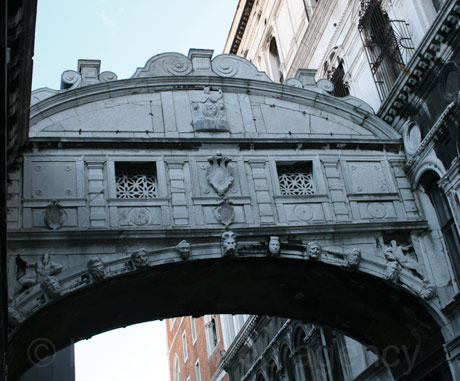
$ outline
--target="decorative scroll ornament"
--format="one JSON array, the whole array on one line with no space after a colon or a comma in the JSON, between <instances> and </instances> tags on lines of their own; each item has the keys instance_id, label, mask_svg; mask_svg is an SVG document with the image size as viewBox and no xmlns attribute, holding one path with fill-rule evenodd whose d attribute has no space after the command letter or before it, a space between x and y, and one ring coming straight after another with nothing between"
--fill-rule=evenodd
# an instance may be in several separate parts
<instances>
[{"instance_id":1,"label":"decorative scroll ornament","mask_svg":"<svg viewBox=\"0 0 460 381\"><path fill-rule=\"evenodd\" d=\"M183 240L177 244L175 248L183 260L189 259L191 251L191 247L190 243L185 240Z\"/></svg>"},{"instance_id":2,"label":"decorative scroll ornament","mask_svg":"<svg viewBox=\"0 0 460 381\"><path fill-rule=\"evenodd\" d=\"M97 257L90 259L87 264L89 274L93 280L94 281L98 281L106 278L107 276L106 269L105 271L105 266L101 259Z\"/></svg>"},{"instance_id":3,"label":"decorative scroll ornament","mask_svg":"<svg viewBox=\"0 0 460 381\"><path fill-rule=\"evenodd\" d=\"M230 231L226 231L222 234L221 239L221 244L222 256L225 257L233 257L237 256L237 246L236 235L234 232Z\"/></svg>"},{"instance_id":4,"label":"decorative scroll ornament","mask_svg":"<svg viewBox=\"0 0 460 381\"><path fill-rule=\"evenodd\" d=\"M145 249L141 249L134 251L131 255L131 261L135 269L139 269L144 268L149 266L148 255L147 250Z\"/></svg>"},{"instance_id":5,"label":"decorative scroll ornament","mask_svg":"<svg viewBox=\"0 0 460 381\"><path fill-rule=\"evenodd\" d=\"M222 200L219 205L214 211L217 221L227 227L233 222L235 216L234 209L232 205L231 201L226 200Z\"/></svg>"},{"instance_id":6,"label":"decorative scroll ornament","mask_svg":"<svg viewBox=\"0 0 460 381\"><path fill-rule=\"evenodd\" d=\"M231 170L228 166L229 158L223 156L222 153L218 153L213 157L208 158L209 164L207 171L207 179L209 183L214 189L218 194L219 196L223 197L230 186L234 180Z\"/></svg>"},{"instance_id":7,"label":"decorative scroll ornament","mask_svg":"<svg viewBox=\"0 0 460 381\"><path fill-rule=\"evenodd\" d=\"M224 111L225 107L223 100L223 94L221 89L215 91L211 91L210 87L206 86L200 99L196 102L192 102L192 106L194 118L193 124L195 131L210 132L222 132L229 131L229 127L228 122L224 119L225 115Z\"/></svg>"},{"instance_id":8,"label":"decorative scroll ornament","mask_svg":"<svg viewBox=\"0 0 460 381\"><path fill-rule=\"evenodd\" d=\"M64 210L61 204L57 201L53 199L48 205L44 212L44 219L46 224L50 229L55 230L61 228L67 219L67 215Z\"/></svg>"}]
</instances>

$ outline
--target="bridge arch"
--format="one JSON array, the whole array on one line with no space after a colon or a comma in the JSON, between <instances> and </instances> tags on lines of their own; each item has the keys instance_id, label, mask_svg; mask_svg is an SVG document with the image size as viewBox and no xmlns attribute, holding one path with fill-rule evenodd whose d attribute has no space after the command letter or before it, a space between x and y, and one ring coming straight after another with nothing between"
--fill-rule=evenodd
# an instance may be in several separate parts
<instances>
[{"instance_id":1,"label":"bridge arch","mask_svg":"<svg viewBox=\"0 0 460 381\"><path fill-rule=\"evenodd\" d=\"M364 102L351 96L341 100L327 94L328 81L315 82L312 71L301 71L285 85L275 84L243 58L221 55L212 60L210 50L192 50L188 57L170 52L152 58L129 79L117 81L115 75L102 73L91 84L83 71L65 77L68 90L40 89L31 110L30 146L12 179L10 190L9 279L11 294L11 372L15 376L34 362L32 346L37 338L46 338L56 349L107 330L147 320L213 313L244 313L280 316L331 326L370 346L385 359L398 377L429 360L434 368L444 361L443 343L449 335L448 319L443 310L453 292L449 279L435 278L429 268L435 260L437 268L446 269L430 252L428 227L411 192L411 185L403 170L405 161L400 135L372 113ZM82 61L79 68L97 63Z\"/></svg>"}]
</instances>

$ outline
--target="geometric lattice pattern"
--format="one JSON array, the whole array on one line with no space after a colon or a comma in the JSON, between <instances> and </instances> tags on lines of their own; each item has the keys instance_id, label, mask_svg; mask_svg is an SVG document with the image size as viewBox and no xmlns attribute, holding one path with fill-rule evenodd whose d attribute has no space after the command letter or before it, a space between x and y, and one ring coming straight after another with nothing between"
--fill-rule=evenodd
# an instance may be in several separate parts
<instances>
[{"instance_id":1,"label":"geometric lattice pattern","mask_svg":"<svg viewBox=\"0 0 460 381\"><path fill-rule=\"evenodd\" d=\"M315 193L314 191L312 171L311 162L299 162L289 165L277 165L278 177L280 189L282 195L311 195Z\"/></svg>"},{"instance_id":2,"label":"geometric lattice pattern","mask_svg":"<svg viewBox=\"0 0 460 381\"><path fill-rule=\"evenodd\" d=\"M139 163L139 162L119 162L115 164L116 189L117 198L128 199L138 199L153 198L157 197L157 187L155 166L154 162Z\"/></svg>"}]
</instances>

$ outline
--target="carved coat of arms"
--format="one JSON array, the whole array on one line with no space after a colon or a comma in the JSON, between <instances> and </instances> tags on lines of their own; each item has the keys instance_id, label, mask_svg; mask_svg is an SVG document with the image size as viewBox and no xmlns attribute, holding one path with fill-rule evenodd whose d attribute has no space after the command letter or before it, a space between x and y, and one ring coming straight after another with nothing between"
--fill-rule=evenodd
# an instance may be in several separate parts
<instances>
[{"instance_id":1,"label":"carved coat of arms","mask_svg":"<svg viewBox=\"0 0 460 381\"><path fill-rule=\"evenodd\" d=\"M63 208L59 202L54 200L50 202L44 212L44 219L47 226L52 230L56 230L63 226L66 220L67 216Z\"/></svg>"},{"instance_id":2,"label":"carved coat of arms","mask_svg":"<svg viewBox=\"0 0 460 381\"><path fill-rule=\"evenodd\" d=\"M225 157L220 153L217 153L215 156L208 158L209 164L207 172L207 179L209 183L214 189L218 194L219 196L223 197L235 179L232 175L231 168L228 167L229 158Z\"/></svg>"}]
</instances>

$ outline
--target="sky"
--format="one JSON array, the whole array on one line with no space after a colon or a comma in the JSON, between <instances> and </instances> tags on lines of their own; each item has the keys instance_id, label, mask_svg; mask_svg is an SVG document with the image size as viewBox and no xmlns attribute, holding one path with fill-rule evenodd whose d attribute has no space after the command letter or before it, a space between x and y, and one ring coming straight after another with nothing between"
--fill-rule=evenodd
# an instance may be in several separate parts
<instances>
[{"instance_id":1,"label":"sky","mask_svg":"<svg viewBox=\"0 0 460 381\"><path fill-rule=\"evenodd\" d=\"M138 67L143 67L149 58L162 52L177 52L187 55L190 48L214 49L214 55L222 53L239 0L130 0L81 0L77 2L58 0L38 0L33 79L32 89L44 87L59 89L61 74L66 70L77 70L77 59L101 59L101 71L114 71L120 80L131 77ZM102 334L75 344L76 381L117 381L121 380L152 381L169 381L165 322L151 322L116 330Z\"/></svg>"}]
</instances>

